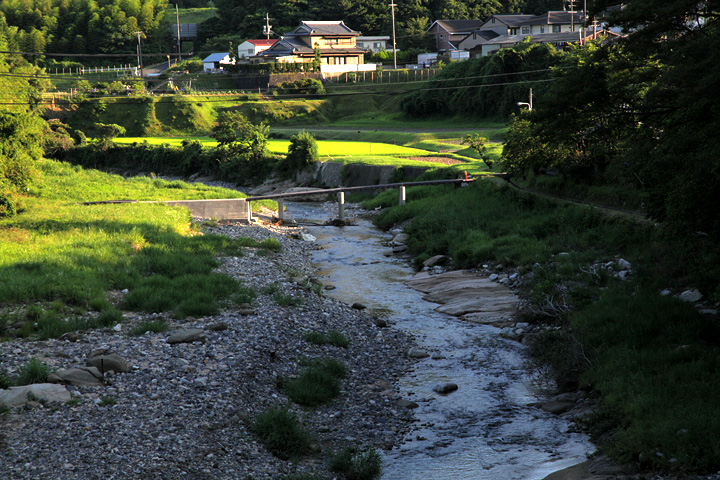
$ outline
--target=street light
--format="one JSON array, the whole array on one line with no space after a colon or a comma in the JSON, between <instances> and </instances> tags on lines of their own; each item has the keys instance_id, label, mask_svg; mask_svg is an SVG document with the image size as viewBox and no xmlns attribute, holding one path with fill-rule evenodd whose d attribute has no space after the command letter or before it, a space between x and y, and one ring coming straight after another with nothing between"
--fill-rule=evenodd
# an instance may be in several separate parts
<instances>
[{"instance_id":1,"label":"street light","mask_svg":"<svg viewBox=\"0 0 720 480\"><path fill-rule=\"evenodd\" d=\"M529 91L529 102L517 102L517 105L520 106L524 105L527 106L529 111L532 111L533 107L533 100L532 87Z\"/></svg>"}]
</instances>

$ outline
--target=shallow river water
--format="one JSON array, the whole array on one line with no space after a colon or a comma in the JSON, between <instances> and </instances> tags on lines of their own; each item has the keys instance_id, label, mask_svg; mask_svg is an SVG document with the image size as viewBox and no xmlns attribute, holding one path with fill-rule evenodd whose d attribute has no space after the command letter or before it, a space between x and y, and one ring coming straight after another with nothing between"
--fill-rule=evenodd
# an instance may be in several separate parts
<instances>
[{"instance_id":1,"label":"shallow river water","mask_svg":"<svg viewBox=\"0 0 720 480\"><path fill-rule=\"evenodd\" d=\"M418 403L415 428L407 435L403 444L384 454L382 480L421 480L541 479L553 472L584 461L594 448L583 434L569 432L568 421L528 405L539 400L533 393L532 376L522 344L500 337L498 328L470 323L433 311L437 305L422 300L422 294L404 285L414 272L405 260L387 256L389 235L373 227L369 221L359 219L356 226L338 227L306 227L322 247L312 256L323 282L338 287L327 294L349 303L360 302L369 308L386 311L390 327L412 334L420 347L433 355L417 362L413 371L399 381L398 387L403 397ZM287 210L302 224L323 222L334 213L317 204L291 203ZM447 396L435 393L432 387L441 382L455 382L460 388Z\"/></svg>"}]
</instances>

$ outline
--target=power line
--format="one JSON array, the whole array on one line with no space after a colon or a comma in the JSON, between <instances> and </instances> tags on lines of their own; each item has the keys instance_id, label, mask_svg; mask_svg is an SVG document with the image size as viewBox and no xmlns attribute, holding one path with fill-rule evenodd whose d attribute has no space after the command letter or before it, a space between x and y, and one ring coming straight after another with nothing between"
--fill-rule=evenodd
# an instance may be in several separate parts
<instances>
[{"instance_id":1,"label":"power line","mask_svg":"<svg viewBox=\"0 0 720 480\"><path fill-rule=\"evenodd\" d=\"M483 88L514 85L519 85L535 83L546 83L554 81L556 79L541 79L537 80L523 80L512 82L504 82L489 84L423 88L410 91L405 90L387 91L369 91L337 93L313 94L306 94L300 98L315 98L338 97L342 96L408 94L408 93L434 91L467 89L470 88ZM75 102L57 100L51 101L45 100L37 102L0 102L0 105L71 105ZM194 95L167 95L168 97L185 99L186 101L194 103L225 103L233 101L232 99L206 99L188 98ZM137 102L123 100L120 96L104 96L94 97L88 100L113 99L117 99L116 104L136 104ZM262 101L273 101L283 99L298 98L298 95L288 94L275 95L270 99L265 99ZM166 95L160 95L154 98L164 98ZM197 96L213 96L200 94Z\"/></svg>"}]
</instances>

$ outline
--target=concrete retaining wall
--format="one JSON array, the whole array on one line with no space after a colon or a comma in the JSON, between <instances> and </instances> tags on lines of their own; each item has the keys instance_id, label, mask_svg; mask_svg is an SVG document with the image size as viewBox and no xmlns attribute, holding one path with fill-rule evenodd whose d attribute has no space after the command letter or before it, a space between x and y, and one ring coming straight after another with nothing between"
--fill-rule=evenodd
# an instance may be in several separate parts
<instances>
[{"instance_id":1,"label":"concrete retaining wall","mask_svg":"<svg viewBox=\"0 0 720 480\"><path fill-rule=\"evenodd\" d=\"M188 208L194 217L223 219L230 220L242 220L247 218L247 207L245 199L208 199L204 200L191 200L169 201L163 203L173 206L182 206Z\"/></svg>"},{"instance_id":2,"label":"concrete retaining wall","mask_svg":"<svg viewBox=\"0 0 720 480\"><path fill-rule=\"evenodd\" d=\"M301 181L306 182L311 181L317 185L323 185L329 188L374 185L399 181L398 179L391 179L397 167L392 166L353 164L343 164L331 162L325 162L318 165L313 173L304 175ZM410 181L415 179L428 169L424 167L402 167L404 172L403 180Z\"/></svg>"}]
</instances>

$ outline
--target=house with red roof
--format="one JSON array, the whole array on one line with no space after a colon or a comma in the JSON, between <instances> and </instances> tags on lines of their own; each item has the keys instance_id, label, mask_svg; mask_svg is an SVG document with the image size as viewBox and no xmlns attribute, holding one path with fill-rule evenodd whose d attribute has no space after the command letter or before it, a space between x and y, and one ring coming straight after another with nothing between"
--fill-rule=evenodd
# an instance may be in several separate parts
<instances>
[{"instance_id":1,"label":"house with red roof","mask_svg":"<svg viewBox=\"0 0 720 480\"><path fill-rule=\"evenodd\" d=\"M242 60L254 56L263 51L268 49L278 41L277 39L249 39L238 46L238 59Z\"/></svg>"}]
</instances>

